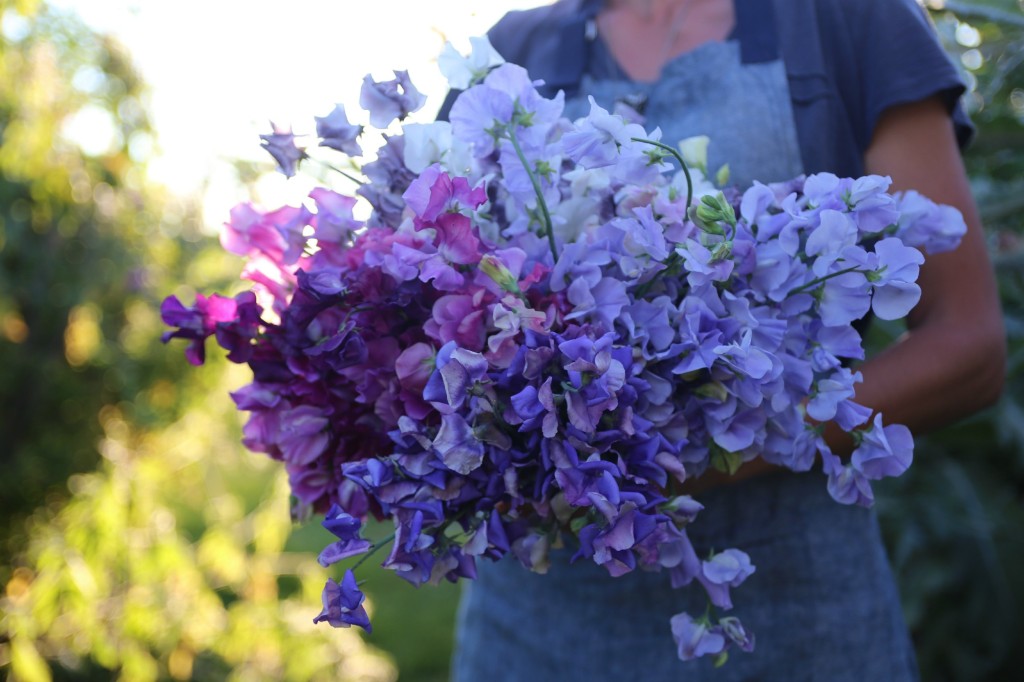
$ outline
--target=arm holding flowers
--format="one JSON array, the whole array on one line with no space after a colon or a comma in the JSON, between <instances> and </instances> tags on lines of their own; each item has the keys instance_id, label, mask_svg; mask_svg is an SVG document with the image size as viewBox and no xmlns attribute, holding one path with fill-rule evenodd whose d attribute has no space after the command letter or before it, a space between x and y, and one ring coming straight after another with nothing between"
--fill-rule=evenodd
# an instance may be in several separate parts
<instances>
[{"instance_id":1,"label":"arm holding flowers","mask_svg":"<svg viewBox=\"0 0 1024 682\"><path fill-rule=\"evenodd\" d=\"M855 401L884 414L886 423L906 424L915 434L927 433L994 404L1003 389L1006 357L1005 336L994 275L989 261L978 211L972 197L949 115L941 99L937 97L893 107L882 113L865 156L866 172L893 178L892 191L913 190L962 211L968 230L958 249L929 257L920 273L921 299L908 316L908 331L896 343L858 367L865 380L856 387ZM746 463L732 476L713 470L686 485L691 493L781 470L759 458ZM825 428L825 439L836 454L849 456L853 440L832 422Z\"/></svg>"}]
</instances>

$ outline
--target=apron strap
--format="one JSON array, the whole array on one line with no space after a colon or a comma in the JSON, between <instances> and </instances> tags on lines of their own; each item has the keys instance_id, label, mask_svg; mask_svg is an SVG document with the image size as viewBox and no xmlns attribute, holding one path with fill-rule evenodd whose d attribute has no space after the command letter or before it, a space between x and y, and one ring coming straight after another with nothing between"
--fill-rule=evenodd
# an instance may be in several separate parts
<instances>
[{"instance_id":1,"label":"apron strap","mask_svg":"<svg viewBox=\"0 0 1024 682\"><path fill-rule=\"evenodd\" d=\"M770 62L780 58L775 12L774 0L733 0L736 14L736 29L733 34L739 41L741 52L741 61L746 64L752 64Z\"/></svg>"}]
</instances>

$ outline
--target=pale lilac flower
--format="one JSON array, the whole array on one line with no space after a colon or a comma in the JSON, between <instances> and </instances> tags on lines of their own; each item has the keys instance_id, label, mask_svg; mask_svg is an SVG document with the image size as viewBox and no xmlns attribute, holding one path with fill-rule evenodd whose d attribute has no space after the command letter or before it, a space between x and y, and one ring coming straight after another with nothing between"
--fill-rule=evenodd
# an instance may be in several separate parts
<instances>
[{"instance_id":1,"label":"pale lilac flower","mask_svg":"<svg viewBox=\"0 0 1024 682\"><path fill-rule=\"evenodd\" d=\"M333 110L326 117L315 117L317 134L321 139L319 145L331 148L351 156L359 156L363 153L356 140L363 131L363 126L351 124L348 120L344 106L340 104L336 104Z\"/></svg>"},{"instance_id":2,"label":"pale lilac flower","mask_svg":"<svg viewBox=\"0 0 1024 682\"><path fill-rule=\"evenodd\" d=\"M360 93L360 106L370 112L370 124L378 128L386 128L394 119L403 120L410 113L416 111L422 107L427 99L411 84L407 71L395 71L396 78L392 80L377 82L369 75L365 76Z\"/></svg>"},{"instance_id":3,"label":"pale lilac flower","mask_svg":"<svg viewBox=\"0 0 1024 682\"><path fill-rule=\"evenodd\" d=\"M726 639L721 633L710 630L708 624L703 621L695 621L688 613L681 613L672 617L671 622L672 635L677 645L677 653L679 658L685 662L703 656L721 653L725 649Z\"/></svg>"}]
</instances>

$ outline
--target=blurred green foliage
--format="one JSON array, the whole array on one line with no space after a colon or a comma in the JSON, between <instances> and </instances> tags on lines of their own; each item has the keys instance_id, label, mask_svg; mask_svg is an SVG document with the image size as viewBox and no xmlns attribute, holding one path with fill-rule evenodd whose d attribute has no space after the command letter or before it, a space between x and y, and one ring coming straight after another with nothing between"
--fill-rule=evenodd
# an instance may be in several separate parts
<instances>
[{"instance_id":1,"label":"blurred green foliage","mask_svg":"<svg viewBox=\"0 0 1024 682\"><path fill-rule=\"evenodd\" d=\"M225 391L246 381L245 373L215 359L200 372L186 367L178 348L160 345L159 299L187 282L204 291L228 291L237 268L199 228L194 209L146 182L145 161L152 144L145 87L118 46L39 0L0 0L0 381L0 587L0 668L19 680L274 679L391 680L396 667L366 643L389 651L404 680L443 680L447 675L457 588L415 590L382 569L362 570L376 632L365 641L352 631L310 627L325 573L314 560L325 539L317 523L294 529L288 519L286 485L275 464L240 451L236 416ZM990 236L1010 338L1010 366L1006 394L995 408L920 441L916 466L880 491L878 507L925 680L1013 680L1024 667L1024 206L1024 21L1020 0L935 1L933 19L972 87L967 100L981 133L966 160Z\"/></svg>"},{"instance_id":2,"label":"blurred green foliage","mask_svg":"<svg viewBox=\"0 0 1024 682\"><path fill-rule=\"evenodd\" d=\"M326 574L310 551L284 552L291 530L287 479L277 465L238 451L238 422L231 404L212 392L177 422L163 429L138 431L116 409L105 412L99 449L105 459L96 473L74 475L69 483L74 496L54 518L41 517L32 523L26 565L15 570L1 602L11 670L16 679L32 682L51 679L47 660L57 665L60 679L119 679L134 682L167 679L393 682L396 676L392 662L370 648L355 631L318 627L313 624Z\"/></svg>"},{"instance_id":3,"label":"blurred green foliage","mask_svg":"<svg viewBox=\"0 0 1024 682\"><path fill-rule=\"evenodd\" d=\"M1024 67L1024 14L1019 0L960 1L935 2L934 20L951 54L960 61L970 88L966 101L980 132L965 159L988 233L1002 299L1009 342L1009 367L1004 395L996 406L968 420L918 440L915 464L904 477L887 482L878 499L878 510L900 586L904 610L915 641L923 680L942 682L1019 679L1024 666Z\"/></svg>"},{"instance_id":4,"label":"blurred green foliage","mask_svg":"<svg viewBox=\"0 0 1024 682\"><path fill-rule=\"evenodd\" d=\"M157 293L172 288L188 262L200 281L225 272L221 260L203 276L198 229L188 206L168 197L145 181L145 157L153 139L145 108L146 89L118 45L90 31L73 17L50 9L35 0L0 0L0 356L4 360L0 378L0 463L5 474L0 477L0 563L25 540L17 530L24 516L44 499L61 500L68 474L94 469L98 458L95 445L101 434L100 412L113 405L138 425L162 423L185 407L176 381L182 372L179 359L154 342L160 330Z\"/></svg>"},{"instance_id":5,"label":"blurred green foliage","mask_svg":"<svg viewBox=\"0 0 1024 682\"><path fill-rule=\"evenodd\" d=\"M146 89L119 46L85 27L80 21L37 0L0 0L0 359L0 586L0 670L16 680L132 680L183 679L391 681L396 677L393 664L354 633L312 626L325 576L310 550L283 551L292 531L286 482L278 468L241 450L237 416L225 391L245 380L220 361L197 373L182 362L181 349L162 346L159 301L185 281L204 289L226 290L238 269L200 229L194 208L170 197L146 180L146 160L154 141L146 113Z\"/></svg>"}]
</instances>

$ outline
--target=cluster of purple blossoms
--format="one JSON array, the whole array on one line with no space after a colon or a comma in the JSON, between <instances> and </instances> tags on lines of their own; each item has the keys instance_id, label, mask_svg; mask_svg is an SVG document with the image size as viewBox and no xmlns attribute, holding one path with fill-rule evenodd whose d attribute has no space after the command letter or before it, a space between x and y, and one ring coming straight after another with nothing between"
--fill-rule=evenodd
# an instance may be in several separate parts
<instances>
[{"instance_id":1,"label":"cluster of purple blossoms","mask_svg":"<svg viewBox=\"0 0 1024 682\"><path fill-rule=\"evenodd\" d=\"M871 505L873 480L901 474L912 462L910 432L853 401L863 343L853 323L871 314L886 320L904 317L921 296L917 280L923 253L952 249L966 230L961 216L914 193L891 196L887 177L845 179L824 173L779 184L719 190L694 170L694 178L670 171L671 150L652 132L597 107L576 123L561 118L562 98L543 99L524 70L508 63L494 68L490 52L456 69L471 84L453 105L450 122L406 126L407 134L386 137L358 192L371 206L367 221L354 218L356 200L323 187L312 191L308 205L265 212L246 204L234 210L221 238L225 248L248 259L243 274L255 287L234 299L198 296L192 309L170 297L161 309L171 337L189 338L188 359L199 365L209 335L253 371L253 382L231 395L248 416L245 446L284 462L300 515L326 513L324 525L337 539L319 555L324 566L379 549L359 534L366 515L391 519L395 530L384 566L415 585L475 577L477 562L511 556L533 571L546 571L550 547L564 543L575 548L574 561L593 561L617 577L638 569L664 569L674 588L697 582L708 596L709 612L697 620L682 612L669 623L682 660L753 648L754 638L735 617L715 615L733 608L732 594L756 569L738 547L702 555L687 536L703 507L680 486L710 468L730 473L754 457L801 472L821 461L829 492L839 503ZM394 82L365 84L362 101L375 125L385 126L423 103L403 71ZM370 627L351 569L340 583L328 581L319 622ZM339 107L317 122L322 147L357 155L362 130ZM821 435L827 421L853 434L857 448L845 461L832 453ZM287 139L265 141L287 171L306 156L280 151Z\"/></svg>"}]
</instances>

